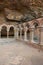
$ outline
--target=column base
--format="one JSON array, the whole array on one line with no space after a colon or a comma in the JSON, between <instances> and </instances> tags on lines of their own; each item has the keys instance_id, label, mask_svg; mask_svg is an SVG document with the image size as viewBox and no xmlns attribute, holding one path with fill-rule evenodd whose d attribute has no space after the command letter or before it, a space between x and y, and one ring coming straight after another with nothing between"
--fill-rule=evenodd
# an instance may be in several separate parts
<instances>
[{"instance_id":1,"label":"column base","mask_svg":"<svg viewBox=\"0 0 43 65\"><path fill-rule=\"evenodd\" d=\"M43 45L43 42L41 42L40 45Z\"/></svg>"},{"instance_id":2,"label":"column base","mask_svg":"<svg viewBox=\"0 0 43 65\"><path fill-rule=\"evenodd\" d=\"M24 41L29 41L26 39L24 39Z\"/></svg>"},{"instance_id":3,"label":"column base","mask_svg":"<svg viewBox=\"0 0 43 65\"><path fill-rule=\"evenodd\" d=\"M31 40L31 43L34 43L38 44L38 42L36 42L33 40Z\"/></svg>"}]
</instances>

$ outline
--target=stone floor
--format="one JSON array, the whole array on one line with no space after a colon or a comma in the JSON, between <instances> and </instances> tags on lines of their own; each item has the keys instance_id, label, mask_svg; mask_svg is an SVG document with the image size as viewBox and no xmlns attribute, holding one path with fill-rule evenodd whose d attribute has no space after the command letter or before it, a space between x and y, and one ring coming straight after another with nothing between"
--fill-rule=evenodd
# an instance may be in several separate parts
<instances>
[{"instance_id":1,"label":"stone floor","mask_svg":"<svg viewBox=\"0 0 43 65\"><path fill-rule=\"evenodd\" d=\"M0 65L43 65L43 52L41 50L39 53L39 50L31 47L27 45L23 42L16 41L15 39L0 39Z\"/></svg>"}]
</instances>

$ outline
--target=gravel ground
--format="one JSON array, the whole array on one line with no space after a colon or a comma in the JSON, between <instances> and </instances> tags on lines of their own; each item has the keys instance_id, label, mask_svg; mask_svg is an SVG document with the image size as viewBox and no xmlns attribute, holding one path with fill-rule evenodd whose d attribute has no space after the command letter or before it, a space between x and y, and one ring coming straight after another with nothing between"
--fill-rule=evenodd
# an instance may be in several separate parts
<instances>
[{"instance_id":1,"label":"gravel ground","mask_svg":"<svg viewBox=\"0 0 43 65\"><path fill-rule=\"evenodd\" d=\"M16 41L15 39L11 39L10 37L10 39L8 38L6 39L0 39L0 65L43 65L43 52L41 50L39 53L38 49L33 48L27 45L23 42Z\"/></svg>"}]
</instances>

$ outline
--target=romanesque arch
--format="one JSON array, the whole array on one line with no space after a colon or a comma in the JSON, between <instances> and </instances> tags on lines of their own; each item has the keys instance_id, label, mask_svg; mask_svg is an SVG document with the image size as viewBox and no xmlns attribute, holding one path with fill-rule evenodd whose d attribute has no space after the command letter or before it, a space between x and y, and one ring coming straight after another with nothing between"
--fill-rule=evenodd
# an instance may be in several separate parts
<instances>
[{"instance_id":1,"label":"romanesque arch","mask_svg":"<svg viewBox=\"0 0 43 65\"><path fill-rule=\"evenodd\" d=\"M38 20L34 20L33 23L33 24L36 29L38 25L39 27L39 21Z\"/></svg>"},{"instance_id":2,"label":"romanesque arch","mask_svg":"<svg viewBox=\"0 0 43 65\"><path fill-rule=\"evenodd\" d=\"M2 26L1 31L1 37L7 37L7 27L6 26Z\"/></svg>"},{"instance_id":3,"label":"romanesque arch","mask_svg":"<svg viewBox=\"0 0 43 65\"><path fill-rule=\"evenodd\" d=\"M9 37L14 37L14 27L12 25L9 30Z\"/></svg>"}]
</instances>

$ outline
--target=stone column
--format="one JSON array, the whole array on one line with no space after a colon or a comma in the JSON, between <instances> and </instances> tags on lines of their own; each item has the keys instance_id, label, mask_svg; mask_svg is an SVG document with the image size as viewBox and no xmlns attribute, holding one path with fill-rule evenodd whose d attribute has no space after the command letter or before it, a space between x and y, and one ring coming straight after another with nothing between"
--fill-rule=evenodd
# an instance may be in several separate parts
<instances>
[{"instance_id":1,"label":"stone column","mask_svg":"<svg viewBox=\"0 0 43 65\"><path fill-rule=\"evenodd\" d=\"M24 40L27 41L27 26L24 31Z\"/></svg>"},{"instance_id":2,"label":"stone column","mask_svg":"<svg viewBox=\"0 0 43 65\"><path fill-rule=\"evenodd\" d=\"M20 28L20 39L22 39L22 28Z\"/></svg>"},{"instance_id":3,"label":"stone column","mask_svg":"<svg viewBox=\"0 0 43 65\"><path fill-rule=\"evenodd\" d=\"M41 34L40 41L40 45L43 45L43 28L41 28L41 29L40 33L41 31L40 36Z\"/></svg>"},{"instance_id":4,"label":"stone column","mask_svg":"<svg viewBox=\"0 0 43 65\"><path fill-rule=\"evenodd\" d=\"M35 43L34 42L34 28L31 28L30 36L31 42Z\"/></svg>"},{"instance_id":5,"label":"stone column","mask_svg":"<svg viewBox=\"0 0 43 65\"><path fill-rule=\"evenodd\" d=\"M9 28L7 31L7 38L9 38Z\"/></svg>"},{"instance_id":6,"label":"stone column","mask_svg":"<svg viewBox=\"0 0 43 65\"><path fill-rule=\"evenodd\" d=\"M14 36L16 40L18 37L18 28L15 27Z\"/></svg>"},{"instance_id":7,"label":"stone column","mask_svg":"<svg viewBox=\"0 0 43 65\"><path fill-rule=\"evenodd\" d=\"M14 26L14 39L15 37L15 30L16 28Z\"/></svg>"},{"instance_id":8,"label":"stone column","mask_svg":"<svg viewBox=\"0 0 43 65\"><path fill-rule=\"evenodd\" d=\"M33 38L34 40L34 31L33 30L31 31L32 37L32 42L34 42Z\"/></svg>"},{"instance_id":9,"label":"stone column","mask_svg":"<svg viewBox=\"0 0 43 65\"><path fill-rule=\"evenodd\" d=\"M1 37L1 27L0 29L0 39Z\"/></svg>"},{"instance_id":10,"label":"stone column","mask_svg":"<svg viewBox=\"0 0 43 65\"><path fill-rule=\"evenodd\" d=\"M18 33L19 35L19 28L17 28L16 35L17 40L19 38Z\"/></svg>"},{"instance_id":11,"label":"stone column","mask_svg":"<svg viewBox=\"0 0 43 65\"><path fill-rule=\"evenodd\" d=\"M1 37L1 30L0 32L0 39Z\"/></svg>"},{"instance_id":12,"label":"stone column","mask_svg":"<svg viewBox=\"0 0 43 65\"><path fill-rule=\"evenodd\" d=\"M14 32L15 38L16 40L16 38L17 34L16 36L17 31L16 33L16 27L15 30L15 34Z\"/></svg>"}]
</instances>

